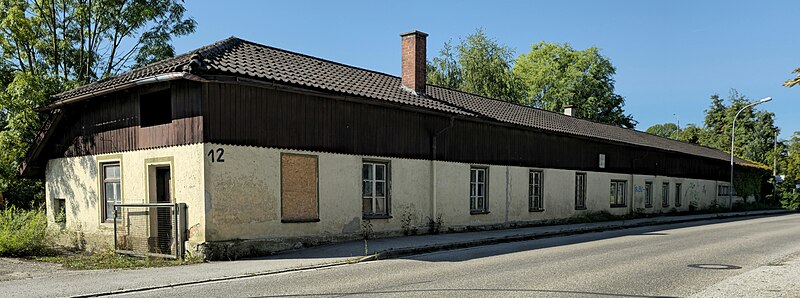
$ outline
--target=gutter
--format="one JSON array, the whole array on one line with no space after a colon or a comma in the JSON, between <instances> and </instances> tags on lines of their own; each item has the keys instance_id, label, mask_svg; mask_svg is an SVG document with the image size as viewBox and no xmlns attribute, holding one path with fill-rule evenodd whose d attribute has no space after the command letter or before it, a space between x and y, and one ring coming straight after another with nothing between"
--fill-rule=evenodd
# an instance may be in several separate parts
<instances>
[{"instance_id":1,"label":"gutter","mask_svg":"<svg viewBox=\"0 0 800 298\"><path fill-rule=\"evenodd\" d=\"M109 87L94 91L84 94L66 99L57 101L49 105L35 109L36 111L41 112L50 110L68 105L80 101L93 97L107 94L136 86L176 80L180 79L184 79L201 82L207 82L208 80L188 72L171 72L150 76L138 79L119 85Z\"/></svg>"}]
</instances>

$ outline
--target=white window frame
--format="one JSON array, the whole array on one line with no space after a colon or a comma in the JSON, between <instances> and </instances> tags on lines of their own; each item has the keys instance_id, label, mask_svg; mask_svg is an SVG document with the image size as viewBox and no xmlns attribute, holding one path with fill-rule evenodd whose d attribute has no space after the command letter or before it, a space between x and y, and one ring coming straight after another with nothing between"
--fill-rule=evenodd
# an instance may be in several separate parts
<instances>
[{"instance_id":1,"label":"white window frame","mask_svg":"<svg viewBox=\"0 0 800 298\"><path fill-rule=\"evenodd\" d=\"M543 190L543 171L539 170L531 169L529 172L529 211L533 212L536 211L544 211L543 198L544 197Z\"/></svg>"},{"instance_id":2,"label":"white window frame","mask_svg":"<svg viewBox=\"0 0 800 298\"><path fill-rule=\"evenodd\" d=\"M610 203L611 207L625 207L626 205L627 185L627 181L623 180L612 180L610 184Z\"/></svg>"},{"instance_id":3,"label":"white window frame","mask_svg":"<svg viewBox=\"0 0 800 298\"><path fill-rule=\"evenodd\" d=\"M663 182L662 185L662 207L668 207L670 206L669 195L669 182Z\"/></svg>"},{"instance_id":4,"label":"white window frame","mask_svg":"<svg viewBox=\"0 0 800 298\"><path fill-rule=\"evenodd\" d=\"M651 181L646 181L645 184L645 208L652 208L653 206L653 182Z\"/></svg>"},{"instance_id":5,"label":"white window frame","mask_svg":"<svg viewBox=\"0 0 800 298\"><path fill-rule=\"evenodd\" d=\"M114 204L122 204L122 191L121 189L122 185L121 181L122 171L120 162L106 162L101 164L101 173L102 177L101 188L102 198L101 207L101 212L102 222L109 222L114 220ZM114 167L118 169L119 173L118 177L110 178L106 176L106 169ZM116 184L116 190L114 194L115 197L109 197L107 190L107 185L113 185Z\"/></svg>"},{"instance_id":6,"label":"white window frame","mask_svg":"<svg viewBox=\"0 0 800 298\"><path fill-rule=\"evenodd\" d=\"M482 167L470 167L470 214L480 214L489 212L488 201L488 178L489 173L488 168Z\"/></svg>"},{"instance_id":7,"label":"white window frame","mask_svg":"<svg viewBox=\"0 0 800 298\"><path fill-rule=\"evenodd\" d=\"M681 203L682 198L681 196L682 184L680 183L676 183L675 186L675 193L676 191L675 198L675 207L681 207L682 205L682 201Z\"/></svg>"},{"instance_id":8,"label":"white window frame","mask_svg":"<svg viewBox=\"0 0 800 298\"><path fill-rule=\"evenodd\" d=\"M362 162L362 216L366 218L385 217L390 216L390 188L389 184L390 178L389 172L390 168L389 162L385 161L370 161L366 160ZM366 200L370 201L371 210L367 213L363 205ZM383 167L383 179L378 179L377 175L377 169ZM382 212L378 211L378 202L383 200L384 208ZM364 169L369 167L369 177L364 177ZM382 195L379 195L377 191L379 187L383 190ZM369 193L366 188L368 184L370 188Z\"/></svg>"},{"instance_id":9,"label":"white window frame","mask_svg":"<svg viewBox=\"0 0 800 298\"><path fill-rule=\"evenodd\" d=\"M587 209L586 200L586 196L587 192L586 190L587 180L587 174L580 172L576 173L575 180L575 209L580 210Z\"/></svg>"}]
</instances>

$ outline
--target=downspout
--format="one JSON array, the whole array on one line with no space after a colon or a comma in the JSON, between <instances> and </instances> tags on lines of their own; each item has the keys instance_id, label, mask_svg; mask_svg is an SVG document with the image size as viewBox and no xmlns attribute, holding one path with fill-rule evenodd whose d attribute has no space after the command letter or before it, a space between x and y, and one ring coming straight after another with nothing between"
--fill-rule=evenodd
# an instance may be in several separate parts
<instances>
[{"instance_id":1,"label":"downspout","mask_svg":"<svg viewBox=\"0 0 800 298\"><path fill-rule=\"evenodd\" d=\"M506 166L506 186L505 207L505 223L507 227L509 223L509 218L510 196L510 171L509 166Z\"/></svg>"},{"instance_id":2,"label":"downspout","mask_svg":"<svg viewBox=\"0 0 800 298\"><path fill-rule=\"evenodd\" d=\"M437 174L435 160L436 160L437 146L437 137L444 132L452 127L454 123L454 118L450 117L449 125L445 127L432 135L432 146L431 161L430 165L431 169L431 209L431 213L430 217L431 221L436 221L437 209Z\"/></svg>"},{"instance_id":3,"label":"downspout","mask_svg":"<svg viewBox=\"0 0 800 298\"><path fill-rule=\"evenodd\" d=\"M631 200L631 209L630 214L632 214L636 212L635 204L637 200L636 199L635 190L636 192L634 178L634 173L630 174L631 178L631 195L632 193Z\"/></svg>"}]
</instances>

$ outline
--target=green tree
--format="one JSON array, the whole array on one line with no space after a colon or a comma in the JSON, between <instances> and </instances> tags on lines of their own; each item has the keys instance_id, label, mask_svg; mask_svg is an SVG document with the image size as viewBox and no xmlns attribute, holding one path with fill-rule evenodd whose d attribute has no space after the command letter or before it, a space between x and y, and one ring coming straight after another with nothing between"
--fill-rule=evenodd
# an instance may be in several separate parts
<instances>
[{"instance_id":1,"label":"green tree","mask_svg":"<svg viewBox=\"0 0 800 298\"><path fill-rule=\"evenodd\" d=\"M512 69L514 61L514 51L510 48L500 44L494 39L487 36L483 29L477 29L475 33L469 35L453 47L449 41L445 44L438 57L433 58L428 64L428 72L427 79L428 83L472 93L483 96L516 103L520 103L524 96L522 90L520 80L513 74Z\"/></svg>"},{"instance_id":2,"label":"green tree","mask_svg":"<svg viewBox=\"0 0 800 298\"><path fill-rule=\"evenodd\" d=\"M613 76L616 70L608 58L600 54L600 49L593 47L583 50L575 50L568 44L540 42L532 45L530 52L520 55L516 60L513 71L523 82L526 94L525 103L532 106L549 110L559 112L567 105L577 106L577 116L599 122L622 126L628 128L633 128L637 123L630 114L626 115L623 108L625 101L623 97L615 93Z\"/></svg>"},{"instance_id":3,"label":"green tree","mask_svg":"<svg viewBox=\"0 0 800 298\"><path fill-rule=\"evenodd\" d=\"M796 209L800 208L800 192L796 188L796 183L800 182L800 132L795 132L790 140L786 141L786 144L778 151L781 153L779 165L779 174L785 175L785 181L778 184L777 191L779 196L782 200L784 207L792 209Z\"/></svg>"},{"instance_id":4,"label":"green tree","mask_svg":"<svg viewBox=\"0 0 800 298\"><path fill-rule=\"evenodd\" d=\"M439 56L435 57L427 63L427 83L452 89L460 89L462 84L461 69L451 44L453 41L446 41L439 53Z\"/></svg>"},{"instance_id":5,"label":"green tree","mask_svg":"<svg viewBox=\"0 0 800 298\"><path fill-rule=\"evenodd\" d=\"M16 170L46 117L33 110L47 103L51 95L72 87L117 74L130 68L173 56L174 50L170 43L173 37L190 34L195 30L196 22L186 16L182 0L0 0L0 98L0 148L4 153L0 158L0 193L8 202L25 207L31 202L42 201L42 181L19 178Z\"/></svg>"},{"instance_id":6,"label":"green tree","mask_svg":"<svg viewBox=\"0 0 800 298\"><path fill-rule=\"evenodd\" d=\"M650 127L646 129L646 132L655 135L667 138L676 139L679 133L679 127L674 123L665 123L663 124L657 124Z\"/></svg>"},{"instance_id":7,"label":"green tree","mask_svg":"<svg viewBox=\"0 0 800 298\"><path fill-rule=\"evenodd\" d=\"M49 75L65 81L75 81L83 83L116 74L133 66L142 65L165 58L174 56L174 49L170 44L172 37L186 35L194 32L197 23L191 18L184 17L185 9L181 0L129 0L125 1L107 0L2 0L0 4L0 29L3 33L0 42L4 61L19 71L26 71L35 75Z\"/></svg>"},{"instance_id":8,"label":"green tree","mask_svg":"<svg viewBox=\"0 0 800 298\"><path fill-rule=\"evenodd\" d=\"M681 129L679 133L678 140L689 143L695 144L699 144L701 138L703 134L703 129L699 127L692 123L689 123L685 128Z\"/></svg>"},{"instance_id":9,"label":"green tree","mask_svg":"<svg viewBox=\"0 0 800 298\"><path fill-rule=\"evenodd\" d=\"M800 84L800 68L797 68L792 72L797 74L795 78L788 80L784 83L784 86L788 87L792 87L796 85Z\"/></svg>"},{"instance_id":10,"label":"green tree","mask_svg":"<svg viewBox=\"0 0 800 298\"><path fill-rule=\"evenodd\" d=\"M751 107L741 112L736 121L735 155L753 161L767 165L772 164L774 137L779 130L774 124L774 113L764 111ZM731 129L734 116L741 108L754 101L732 89L727 100L730 104L726 105L724 100L718 95L712 95L710 108L706 109L705 128L698 144L730 152Z\"/></svg>"}]
</instances>

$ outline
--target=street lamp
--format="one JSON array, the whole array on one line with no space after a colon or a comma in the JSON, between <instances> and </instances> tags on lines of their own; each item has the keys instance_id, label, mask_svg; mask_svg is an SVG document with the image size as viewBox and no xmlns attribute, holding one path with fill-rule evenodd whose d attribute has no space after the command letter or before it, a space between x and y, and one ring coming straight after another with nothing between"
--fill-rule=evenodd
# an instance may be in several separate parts
<instances>
[{"instance_id":1,"label":"street lamp","mask_svg":"<svg viewBox=\"0 0 800 298\"><path fill-rule=\"evenodd\" d=\"M734 148L735 130L735 126L736 120L741 112L750 107L763 103L764 103L769 101L773 99L771 97L767 97L755 102L751 103L740 109L735 115L733 120L731 136L730 167L729 205L729 207L732 211L733 206L732 203L732 196L734 188L733 182L734 160Z\"/></svg>"}]
</instances>

